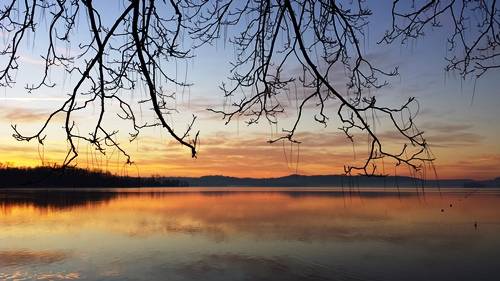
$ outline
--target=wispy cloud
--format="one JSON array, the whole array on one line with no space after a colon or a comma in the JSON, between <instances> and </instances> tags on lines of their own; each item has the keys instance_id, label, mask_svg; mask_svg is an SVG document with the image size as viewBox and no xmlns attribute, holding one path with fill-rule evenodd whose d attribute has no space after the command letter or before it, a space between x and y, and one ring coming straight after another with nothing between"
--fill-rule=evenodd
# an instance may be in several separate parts
<instances>
[{"instance_id":1,"label":"wispy cloud","mask_svg":"<svg viewBox=\"0 0 500 281\"><path fill-rule=\"evenodd\" d=\"M465 124L443 123L436 122L434 123L427 123L423 125L427 132L426 136L430 144L435 147L455 147L460 146L464 147L467 146L476 145L480 143L482 139L482 136L474 131L474 127L470 124Z\"/></svg>"},{"instance_id":2,"label":"wispy cloud","mask_svg":"<svg viewBox=\"0 0 500 281\"><path fill-rule=\"evenodd\" d=\"M335 174L343 171L343 165L355 161L351 143L339 133L314 133L310 132L302 133L296 137L304 142L299 145L286 142L268 143L269 136L262 134L257 134L249 136L239 136L219 132L201 139L198 158L194 159L187 157L181 147L177 144L172 142L166 143L157 140L149 139L140 140L136 162L143 173L154 173L162 170L162 174L191 176L195 175L220 174L235 176L280 176L298 172L304 174Z\"/></svg>"},{"instance_id":3,"label":"wispy cloud","mask_svg":"<svg viewBox=\"0 0 500 281\"><path fill-rule=\"evenodd\" d=\"M34 109L16 108L15 108L8 110L4 110L1 114L3 119L8 120L12 122L18 123L21 122L41 122L45 117L46 119L48 115L49 114L44 112L38 111Z\"/></svg>"}]
</instances>

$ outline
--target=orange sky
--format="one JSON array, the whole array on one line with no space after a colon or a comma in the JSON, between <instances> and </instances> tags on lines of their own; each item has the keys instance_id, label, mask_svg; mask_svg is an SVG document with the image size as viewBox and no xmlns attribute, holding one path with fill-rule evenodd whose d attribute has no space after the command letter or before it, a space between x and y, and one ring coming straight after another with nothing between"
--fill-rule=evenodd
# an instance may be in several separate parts
<instances>
[{"instance_id":1,"label":"orange sky","mask_svg":"<svg viewBox=\"0 0 500 281\"><path fill-rule=\"evenodd\" d=\"M121 174L138 175L192 176L213 175L222 175L242 177L270 177L283 176L295 173L310 175L342 173L344 165L351 165L366 159L366 137L357 135L354 147L338 129L338 121L333 114L329 126L325 128L313 121L313 113L305 116L297 131L297 139L301 141L300 147L286 142L268 144L267 140L280 134L281 128L287 128L292 119L284 117L277 126L271 127L265 124L249 127L239 120L225 126L218 116L205 111L205 107L221 105L221 99L215 95L209 100L193 95L190 100L186 99L178 104L180 111L189 114L193 112L199 116L195 130L200 130L200 142L198 159L191 159L189 151L176 143L160 128L148 129L133 143L128 142L127 133L131 130L126 125L114 123L113 117L106 121L106 126L113 126L122 130L118 140L129 152L135 164L131 166L124 165L124 157L111 149L104 156L98 153L86 143L79 143L80 156L76 162L79 167L97 168ZM500 146L497 141L500 136L500 128L494 124L500 119L494 109L499 100L492 95L490 85L479 87L473 106L467 96L459 96L449 84L433 91L434 95L422 94L418 97L423 109L416 122L425 135L436 158L435 164L439 178L463 178L488 179L500 176ZM55 93L31 97L22 92L7 90L0 105L0 162L18 166L33 166L51 163L62 163L67 149L59 118L49 127L45 146L39 146L37 142L19 142L12 138L12 124L17 124L21 132L30 133L36 130L52 108L58 105L60 101ZM396 168L389 162L377 163L384 173L404 175L408 174L408 167ZM397 140L392 138L390 133L381 131L388 147L401 147ZM173 119L176 130L182 130L187 122L181 114L177 119ZM94 117L90 115L77 117L84 124ZM433 169L426 169L424 177L435 178ZM395 92L388 90L380 95L391 99ZM143 118L147 118L148 111L145 111Z\"/></svg>"},{"instance_id":2,"label":"orange sky","mask_svg":"<svg viewBox=\"0 0 500 281\"><path fill-rule=\"evenodd\" d=\"M243 135L230 132L218 132L202 137L198 158L193 160L186 149L165 137L142 137L138 141L126 146L136 164L129 166L124 164L124 157L111 150L105 155L92 151L89 145L80 143L80 155L76 163L79 167L98 168L120 174L139 175L191 176L220 175L243 177L275 177L296 173L310 175L343 173L343 165L358 163L365 158L366 144L361 141L354 149L341 133L324 131L300 133L299 137L303 142L299 147L286 142L268 144L269 135L263 134ZM483 142L482 150L480 140L463 140L463 144L456 139L446 141L445 135L441 137L437 134L429 137L430 141L436 147L432 150L438 158L435 162L439 178L468 178L485 179L499 176L498 169L500 163L500 154L490 154ZM17 142L8 138L3 138L0 153L2 162L18 166L33 166L51 163L61 163L66 153L66 144L59 139L49 142L43 147L33 143ZM392 164L384 163L384 173L404 175L408 174L408 168L402 166L396 169ZM426 177L435 178L433 169L426 169ZM383 164L379 162L380 170ZM437 140L432 142L433 136ZM154 130L160 135L159 130Z\"/></svg>"},{"instance_id":3,"label":"orange sky","mask_svg":"<svg viewBox=\"0 0 500 281\"><path fill-rule=\"evenodd\" d=\"M118 141L125 146L135 162L134 166L124 166L124 157L110 149L105 156L99 155L85 143L79 143L79 157L76 163L81 167L98 168L122 174L181 176L222 175L245 177L273 177L297 173L309 175L342 173L344 166L362 161L366 155L366 137L358 137L355 147L338 131L339 124L335 106L329 104L325 112L330 119L326 129L313 120L315 112L307 111L297 129L297 139L303 143L299 146L286 143L266 144L267 140L278 135L284 129L289 129L295 115L296 104L290 102L288 110L281 118L278 126L270 126L264 122L255 126L247 127L243 120L237 120L227 125L215 114L208 112L206 108L221 109L228 105L219 88L229 71L232 53L223 48L200 49L198 56L185 66L193 86L188 89L172 89L180 92L176 95L175 106L181 113L167 117L177 132L183 131L193 114L198 116L194 130L200 130L200 143L198 159L192 159L188 150L179 146L160 129L147 129L134 143L128 143L129 126L118 121L112 110L104 121L105 127L120 130ZM383 106L399 106L410 97L416 97L420 105L420 114L414 122L423 130L436 158L435 164L439 178L463 178L486 179L500 176L500 125L500 112L500 80L497 72L488 72L478 80L463 80L443 71L446 40L442 33L436 32L428 35L413 46L368 46L367 50L377 65L399 66L400 76L391 80L389 86L377 91L370 91ZM16 123L21 131L27 134L35 133L49 113L63 104L68 85L75 79L65 74L52 73L50 80L58 83L59 87L47 88L30 94L23 88L43 73L43 63L38 46L42 39L22 48L20 55L21 65L17 73L17 83L11 88L4 88L0 96L0 162L18 166L33 166L50 163L62 163L66 150L65 139L57 118L47 131L46 145L42 148L34 140L30 143L14 141L11 125ZM84 126L91 123L96 114L94 109L78 117L80 131L85 132ZM379 163L384 173L408 174L408 169L402 166L395 171L392 163ZM145 97L145 91L139 87L127 97L133 102ZM390 137L391 133L381 129L380 135L390 136L386 145L393 148L400 143ZM151 118L149 108L147 104L141 109L140 120ZM374 22L372 32L383 31L382 22ZM432 178L434 173L427 168L424 176ZM344 90L345 84L339 83L338 88ZM373 7L376 15L379 8Z\"/></svg>"}]
</instances>

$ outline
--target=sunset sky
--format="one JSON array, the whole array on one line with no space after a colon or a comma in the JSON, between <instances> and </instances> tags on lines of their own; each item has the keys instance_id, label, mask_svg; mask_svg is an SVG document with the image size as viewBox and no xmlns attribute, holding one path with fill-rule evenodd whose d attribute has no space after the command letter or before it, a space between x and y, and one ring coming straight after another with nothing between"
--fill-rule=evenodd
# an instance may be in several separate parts
<instances>
[{"instance_id":1,"label":"sunset sky","mask_svg":"<svg viewBox=\"0 0 500 281\"><path fill-rule=\"evenodd\" d=\"M209 46L193 51L196 56L187 63L179 62L179 76L187 75L187 80L195 85L185 89L178 88L175 104L180 113L170 118L179 132L185 128L192 114L199 116L194 128L200 131L201 143L198 158L192 159L189 151L176 143L160 128L146 129L134 143L128 143L126 125L111 117L105 120L107 126L119 129L123 132L120 139L131 155L135 165L124 166L124 157L110 150L106 156L98 155L88 144L80 143L80 155L77 161L78 166L103 169L122 174L181 176L222 175L245 177L267 177L282 176L294 173L309 175L342 173L344 165L365 158L366 141L360 139L354 148L338 129L339 125L333 104L327 115L332 119L326 128L315 122L312 111L301 120L296 137L302 142L299 146L280 142L270 145L266 141L280 133L283 128L289 128L295 113L295 101L290 101L288 114L282 117L277 127L264 122L248 127L242 118L226 125L219 115L206 111L207 108L223 108L227 102L219 88L228 75L233 52L232 47L222 41L216 46ZM384 3L372 8L374 13L369 28L369 38L364 46L366 54L372 61L385 68L399 67L400 76L389 79L390 85L374 93L381 104L396 106L414 95L420 103L420 113L416 121L419 128L424 131L436 159L435 164L439 178L463 178L486 179L500 176L500 109L500 72L491 71L476 81L472 79L463 80L453 73L444 72L448 26L430 32L424 37L404 45L376 45L378 40L389 26L389 0ZM67 149L60 122L52 124L44 147L40 147L35 140L29 143L16 141L12 136L11 124L17 124L21 131L28 134L38 129L50 112L62 104L69 85L73 82L72 77L58 73L51 73L51 80L59 85L54 88L48 88L29 94L23 87L42 76L43 62L40 57L46 34L40 32L36 38L30 38L22 48L16 86L0 89L0 162L18 166L32 166L63 161ZM131 102L145 96L144 90L140 88L130 95ZM141 118L152 118L148 106L143 104ZM86 22L82 18L80 30L86 31ZM80 120L92 119L92 113L87 116L79 116ZM71 52L73 46L58 46ZM175 63L165 63L165 67L175 68ZM101 6L102 11L114 10L110 7ZM391 175L395 167L385 167ZM401 167L399 173L404 174L408 169ZM4 42L9 34L0 34ZM346 88L339 83L339 89Z\"/></svg>"}]
</instances>

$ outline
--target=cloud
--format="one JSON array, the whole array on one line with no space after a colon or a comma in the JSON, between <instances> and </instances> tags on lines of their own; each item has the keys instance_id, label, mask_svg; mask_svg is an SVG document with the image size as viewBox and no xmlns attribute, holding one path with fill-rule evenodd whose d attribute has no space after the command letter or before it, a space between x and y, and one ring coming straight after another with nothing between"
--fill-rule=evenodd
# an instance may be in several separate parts
<instances>
[{"instance_id":1,"label":"cloud","mask_svg":"<svg viewBox=\"0 0 500 281\"><path fill-rule=\"evenodd\" d=\"M478 151L474 151L467 153L468 152L460 153L456 152L456 159L438 159L439 166L437 165L440 177L453 178L468 178L491 179L500 176L500 172L498 167L500 167L500 154L489 152L488 154Z\"/></svg>"},{"instance_id":2,"label":"cloud","mask_svg":"<svg viewBox=\"0 0 500 281\"><path fill-rule=\"evenodd\" d=\"M457 133L453 133L433 134L428 134L427 137L429 143L433 146L450 147L465 146L476 145L481 142L482 136L478 134L472 133L462 132Z\"/></svg>"},{"instance_id":3,"label":"cloud","mask_svg":"<svg viewBox=\"0 0 500 281\"><path fill-rule=\"evenodd\" d=\"M139 153L135 158L137 164L142 173L150 174L159 171L163 174L175 176L198 176L212 174L221 174L235 176L252 176L256 177L281 176L298 172L304 174L335 174L343 172L343 168L346 163L353 163L354 156L352 143L341 133L321 133L305 132L297 134L297 139L301 141L301 145L293 144L287 141L282 141L271 144L267 142L270 138L266 133L238 136L228 133L219 132L200 138L199 153L197 159L187 157L183 147L174 142L167 143L152 139L139 141ZM360 141L356 152L361 159L366 146L364 142Z\"/></svg>"},{"instance_id":4,"label":"cloud","mask_svg":"<svg viewBox=\"0 0 500 281\"><path fill-rule=\"evenodd\" d=\"M6 119L16 123L21 122L40 122L49 116L48 115L48 114L44 112L37 111L33 109L25 109L17 108L4 113L3 116Z\"/></svg>"},{"instance_id":5,"label":"cloud","mask_svg":"<svg viewBox=\"0 0 500 281\"><path fill-rule=\"evenodd\" d=\"M50 115L47 111L35 108L30 108L28 102L25 106L11 105L0 105L0 118L3 122L22 123L41 122L46 119ZM12 100L17 102L25 99L19 98Z\"/></svg>"},{"instance_id":6,"label":"cloud","mask_svg":"<svg viewBox=\"0 0 500 281\"><path fill-rule=\"evenodd\" d=\"M47 63L46 62L44 59L40 58L34 58L25 54L21 54L19 57L19 59L21 62L35 65L43 66Z\"/></svg>"},{"instance_id":7,"label":"cloud","mask_svg":"<svg viewBox=\"0 0 500 281\"><path fill-rule=\"evenodd\" d=\"M446 124L426 123L421 126L422 131L424 131L424 137L431 146L435 148L437 147L444 148L448 147L467 146L477 145L482 139L482 135L476 133L472 131L474 129L472 125L468 124ZM392 131L387 131L379 134L378 135L380 139L389 142L400 143L406 140L400 133Z\"/></svg>"},{"instance_id":8,"label":"cloud","mask_svg":"<svg viewBox=\"0 0 500 281\"><path fill-rule=\"evenodd\" d=\"M450 124L438 123L432 122L434 123L427 122L429 123L424 123L423 126L427 129L444 133L453 133L465 131L472 129L474 127L470 124Z\"/></svg>"},{"instance_id":9,"label":"cloud","mask_svg":"<svg viewBox=\"0 0 500 281\"><path fill-rule=\"evenodd\" d=\"M482 135L478 134L474 131L474 126L470 124L464 124L444 123L434 122L432 123L425 123L422 127L426 132L425 136L429 143L434 147L462 147L474 145L478 145L481 141L483 139Z\"/></svg>"}]
</instances>

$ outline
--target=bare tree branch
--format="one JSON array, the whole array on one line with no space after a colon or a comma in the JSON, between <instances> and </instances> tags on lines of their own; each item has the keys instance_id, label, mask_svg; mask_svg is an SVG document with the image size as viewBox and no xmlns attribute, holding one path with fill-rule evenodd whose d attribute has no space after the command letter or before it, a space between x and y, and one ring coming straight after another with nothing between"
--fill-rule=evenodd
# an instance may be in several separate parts
<instances>
[{"instance_id":1,"label":"bare tree branch","mask_svg":"<svg viewBox=\"0 0 500 281\"><path fill-rule=\"evenodd\" d=\"M337 119L347 139L354 142L360 134L368 137L368 154L362 165L345 165L345 172L349 174L355 171L370 175L380 174L376 164L386 157L397 165L404 164L417 171L434 159L422 132L414 122L418 109L418 102L412 96L400 106L388 107L380 104L370 90L387 86L389 78L398 75L398 68L382 69L362 51L371 12L365 1L305 0L167 0L126 0L119 12L102 14L92 0L10 0L0 5L0 31L5 37L5 45L0 50L0 87L12 87L20 64L19 45L31 34L44 34L36 15L41 15L48 23L42 58L44 62L43 72L38 82L25 86L27 93L56 86L50 78L51 70L62 71L78 78L71 84L63 104L52 112L33 135L25 135L13 124L14 138L20 141L36 140L43 145L48 127L57 114L64 117L64 130L69 147L64 166L71 164L79 154L76 142L82 139L104 155L110 146L125 155L127 163L132 163L130 155L119 143L118 130L106 128L105 121L113 116L130 123L129 141L136 140L142 129L159 126L165 129L171 138L190 151L192 157L196 157L199 132L193 133L196 116L187 124L185 131L177 132L175 124L165 118L177 110L168 105L175 97L175 93L164 88L166 84L182 87L191 85L171 74L169 62L193 58L195 49L222 40L234 47L235 56L228 79L219 86L225 98L232 100L231 106L223 109L209 108L227 123L240 116L250 125L263 121L277 125L280 119L296 110L291 126L282 130L282 134L268 141L287 140L299 144L296 134L304 117L312 114L315 121L324 126ZM403 42L423 36L427 29L451 25L452 31L448 40L449 53L446 70L459 72L463 79L471 75L478 78L488 71L499 68L500 16L497 0L446 0L406 1L394 0L388 30L378 43L393 44L397 39ZM147 98L137 101L138 105L147 104L154 115L154 121L139 123L136 117L136 106L127 95L141 86L146 90ZM403 142L398 150L391 149L376 130L375 121L384 119L390 128ZM99 111L88 133L80 133L78 115L95 106ZM57 46L77 41L79 46L69 55L63 55ZM78 16L88 20L83 28L86 36L75 36ZM305 94L296 96L297 107L290 107L290 94L295 87ZM337 85L339 69L345 73L345 88ZM191 47L183 48L183 40L188 40Z\"/></svg>"}]
</instances>

